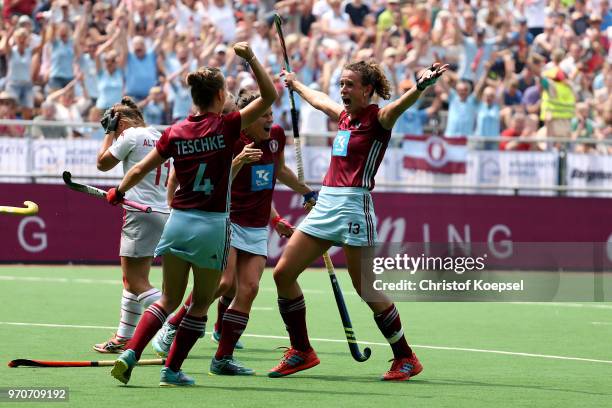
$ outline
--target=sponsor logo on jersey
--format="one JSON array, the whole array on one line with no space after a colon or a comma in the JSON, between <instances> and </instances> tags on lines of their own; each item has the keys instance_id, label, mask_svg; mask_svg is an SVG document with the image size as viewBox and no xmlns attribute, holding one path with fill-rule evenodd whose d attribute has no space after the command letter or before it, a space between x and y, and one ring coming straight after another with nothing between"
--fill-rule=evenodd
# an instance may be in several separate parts
<instances>
[{"instance_id":1,"label":"sponsor logo on jersey","mask_svg":"<svg viewBox=\"0 0 612 408\"><path fill-rule=\"evenodd\" d=\"M347 150L350 137L351 133L349 130L339 130L334 140L332 152L332 156L338 156L347 157Z\"/></svg>"},{"instance_id":2,"label":"sponsor logo on jersey","mask_svg":"<svg viewBox=\"0 0 612 408\"><path fill-rule=\"evenodd\" d=\"M274 174L274 164L268 164L264 165L260 165L252 166L251 175L251 191L258 191L265 190L273 188Z\"/></svg>"}]
</instances>

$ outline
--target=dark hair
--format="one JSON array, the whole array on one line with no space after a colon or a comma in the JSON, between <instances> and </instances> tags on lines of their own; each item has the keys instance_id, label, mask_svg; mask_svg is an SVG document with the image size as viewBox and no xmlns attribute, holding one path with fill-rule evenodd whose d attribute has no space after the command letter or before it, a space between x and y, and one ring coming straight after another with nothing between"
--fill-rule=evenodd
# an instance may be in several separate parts
<instances>
[{"instance_id":1,"label":"dark hair","mask_svg":"<svg viewBox=\"0 0 612 408\"><path fill-rule=\"evenodd\" d=\"M121 119L126 119L131 121L140 123L144 124L144 119L143 115L141 111L132 98L128 96L123 96L121 102L116 104L111 107L111 114L120 114Z\"/></svg>"},{"instance_id":2,"label":"dark hair","mask_svg":"<svg viewBox=\"0 0 612 408\"><path fill-rule=\"evenodd\" d=\"M363 86L372 85L374 90L370 97L375 93L385 100L391 99L391 86L380 66L373 62L360 61L351 63L345 65L343 69L352 71L360 75L362 84Z\"/></svg>"},{"instance_id":3,"label":"dark hair","mask_svg":"<svg viewBox=\"0 0 612 408\"><path fill-rule=\"evenodd\" d=\"M202 67L197 70L188 74L186 78L186 82L191 88L191 94L193 102L198 108L206 108L211 105L217 92L225 87L225 79L220 69L212 67Z\"/></svg>"},{"instance_id":4,"label":"dark hair","mask_svg":"<svg viewBox=\"0 0 612 408\"><path fill-rule=\"evenodd\" d=\"M236 104L240 110L241 109L244 108L260 96L261 95L257 92L244 89L241 89L236 100Z\"/></svg>"}]
</instances>

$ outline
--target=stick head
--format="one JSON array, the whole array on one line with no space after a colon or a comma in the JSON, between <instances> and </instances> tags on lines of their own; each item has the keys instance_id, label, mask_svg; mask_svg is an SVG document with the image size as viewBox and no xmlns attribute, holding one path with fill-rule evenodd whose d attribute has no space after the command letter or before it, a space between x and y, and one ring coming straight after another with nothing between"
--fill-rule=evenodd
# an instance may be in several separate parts
<instances>
[{"instance_id":1,"label":"stick head","mask_svg":"<svg viewBox=\"0 0 612 408\"><path fill-rule=\"evenodd\" d=\"M72 177L70 172L68 171L64 171L62 175L64 182L67 184L71 183L71 177Z\"/></svg>"}]
</instances>

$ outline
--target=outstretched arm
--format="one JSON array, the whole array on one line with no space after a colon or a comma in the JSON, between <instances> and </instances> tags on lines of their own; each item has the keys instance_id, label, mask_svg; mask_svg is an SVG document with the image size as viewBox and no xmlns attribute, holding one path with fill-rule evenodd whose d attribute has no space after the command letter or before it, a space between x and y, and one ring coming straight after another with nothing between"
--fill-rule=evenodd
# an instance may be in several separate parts
<instances>
[{"instance_id":1,"label":"outstretched arm","mask_svg":"<svg viewBox=\"0 0 612 408\"><path fill-rule=\"evenodd\" d=\"M295 77L295 73L290 73L283 70L282 74L284 78L286 86L298 93L299 96L316 109L325 113L328 117L334 121L337 121L343 109L341 105L335 102L325 93L311 89L299 81Z\"/></svg>"},{"instance_id":2,"label":"outstretched arm","mask_svg":"<svg viewBox=\"0 0 612 408\"><path fill-rule=\"evenodd\" d=\"M379 121L384 128L389 130L392 129L398 117L414 103L428 86L433 85L442 74L448 69L448 65L442 65L438 63L435 63L421 75L417 81L417 84L406 92L399 98L379 110L378 117Z\"/></svg>"}]
</instances>

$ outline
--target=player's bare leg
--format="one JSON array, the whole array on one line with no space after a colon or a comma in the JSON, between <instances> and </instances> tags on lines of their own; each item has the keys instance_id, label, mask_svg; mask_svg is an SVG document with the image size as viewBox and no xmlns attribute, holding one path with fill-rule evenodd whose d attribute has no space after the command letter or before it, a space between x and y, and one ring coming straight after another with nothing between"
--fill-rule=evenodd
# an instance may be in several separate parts
<instances>
[{"instance_id":1,"label":"player's bare leg","mask_svg":"<svg viewBox=\"0 0 612 408\"><path fill-rule=\"evenodd\" d=\"M372 257L374 247L364 247L344 246L348 271L355 289L366 302L374 314L374 319L378 327L389 343L392 349L394 357L392 365L389 371L383 375L382 379L399 381L408 380L422 371L423 367L408 344L405 337L399 314L393 302L383 292L370 290L366 292L368 296L364 296L363 285L370 285L372 274L371 270L363 271L363 261L365 257Z\"/></svg>"},{"instance_id":2,"label":"player's bare leg","mask_svg":"<svg viewBox=\"0 0 612 408\"><path fill-rule=\"evenodd\" d=\"M266 257L234 249L237 253L236 272L236 294L230 306L225 312L221 325L223 333L215 356L211 362L210 373L217 375L254 375L254 371L244 366L238 361L233 358L233 351L248 323L250 310L259 290L259 283L265 267Z\"/></svg>"},{"instance_id":3,"label":"player's bare leg","mask_svg":"<svg viewBox=\"0 0 612 408\"><path fill-rule=\"evenodd\" d=\"M125 350L116 361L113 369L111 375L125 384L129 381L132 369L140 358L142 352L146 346L165 321L169 313L173 312L180 304L188 282L189 272L191 264L171 254L166 254L163 258L163 292L161 298L146 309L137 327L133 337L128 343Z\"/></svg>"},{"instance_id":4,"label":"player's bare leg","mask_svg":"<svg viewBox=\"0 0 612 408\"><path fill-rule=\"evenodd\" d=\"M143 312L147 308L161 297L161 292L150 284L149 279L149 275L152 257L141 257L137 258L129 257L121 257L121 265L123 276L123 281L124 289L122 293L120 320L116 333L107 341L93 346L94 350L103 353L119 353L124 351L127 343L131 338Z\"/></svg>"},{"instance_id":5,"label":"player's bare leg","mask_svg":"<svg viewBox=\"0 0 612 408\"><path fill-rule=\"evenodd\" d=\"M215 296L218 300L217 305L217 319L214 325L213 331L211 335L211 340L215 343L219 343L221 338L223 317L226 311L229 307L235 295L236 285L236 268L237 252L235 248L231 247L228 257L228 262L220 281ZM244 345L240 344L235 348L242 349Z\"/></svg>"},{"instance_id":6,"label":"player's bare leg","mask_svg":"<svg viewBox=\"0 0 612 408\"><path fill-rule=\"evenodd\" d=\"M320 362L309 342L306 324L306 308L302 292L297 282L299 275L315 260L319 257L331 246L331 242L310 236L298 230L291 237L274 271L274 279L277 287L279 310L288 331L292 347L286 351L280 363L267 374L271 377L281 377L316 366Z\"/></svg>"}]
</instances>

